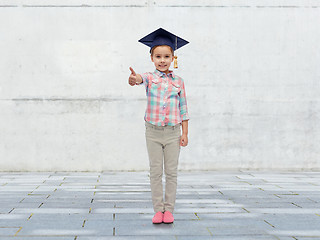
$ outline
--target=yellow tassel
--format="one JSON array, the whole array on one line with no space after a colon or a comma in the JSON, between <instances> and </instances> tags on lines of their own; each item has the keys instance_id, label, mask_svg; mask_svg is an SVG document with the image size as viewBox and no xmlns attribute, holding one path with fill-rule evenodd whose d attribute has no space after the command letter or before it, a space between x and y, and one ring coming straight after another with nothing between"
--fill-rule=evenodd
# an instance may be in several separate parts
<instances>
[{"instance_id":1,"label":"yellow tassel","mask_svg":"<svg viewBox=\"0 0 320 240\"><path fill-rule=\"evenodd\" d=\"M177 57L178 56L174 56L174 68L178 68Z\"/></svg>"}]
</instances>

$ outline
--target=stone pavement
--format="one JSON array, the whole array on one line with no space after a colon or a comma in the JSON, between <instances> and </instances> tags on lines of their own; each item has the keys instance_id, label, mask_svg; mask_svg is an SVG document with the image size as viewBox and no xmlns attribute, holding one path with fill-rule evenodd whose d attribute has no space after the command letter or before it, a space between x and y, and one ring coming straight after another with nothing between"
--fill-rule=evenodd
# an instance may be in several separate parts
<instances>
[{"instance_id":1,"label":"stone pavement","mask_svg":"<svg viewBox=\"0 0 320 240\"><path fill-rule=\"evenodd\" d=\"M291 240L296 239L310 240L320 239L320 172L193 172L180 172L178 179L178 190L174 224L169 225L165 224L153 225L151 219L153 215L148 176L148 172L109 172L95 173L63 172L41 173L12 173L0 172L0 239L75 240L129 239L146 240L195 240L220 239L238 240L243 239L262 240Z\"/></svg>"}]
</instances>

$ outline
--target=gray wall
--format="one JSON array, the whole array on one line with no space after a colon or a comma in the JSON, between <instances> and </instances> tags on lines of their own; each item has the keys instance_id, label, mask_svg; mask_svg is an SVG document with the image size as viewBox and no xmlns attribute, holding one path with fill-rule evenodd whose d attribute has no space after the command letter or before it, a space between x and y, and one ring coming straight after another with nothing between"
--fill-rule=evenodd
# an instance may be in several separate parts
<instances>
[{"instance_id":1,"label":"gray wall","mask_svg":"<svg viewBox=\"0 0 320 240\"><path fill-rule=\"evenodd\" d=\"M105 0L81 1L1 0L0 8L0 170L7 171L115 170L148 170L148 160L145 146L143 117L146 104L144 87L130 87L127 82L130 65L138 72L153 71L154 67L150 60L148 49L136 41L157 28L162 27L190 41L190 44L177 51L180 68L175 72L185 79L190 118L189 126L189 147L182 149L180 160L180 170L219 169L320 169L320 97L319 71L320 55L320 2L293 0L287 1L252 0L222 1L171 1Z\"/></svg>"}]
</instances>

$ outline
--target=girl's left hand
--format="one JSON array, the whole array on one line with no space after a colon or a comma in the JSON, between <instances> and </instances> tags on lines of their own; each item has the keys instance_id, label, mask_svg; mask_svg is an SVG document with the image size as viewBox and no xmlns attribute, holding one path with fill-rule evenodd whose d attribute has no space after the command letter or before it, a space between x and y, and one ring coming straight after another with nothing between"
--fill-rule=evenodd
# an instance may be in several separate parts
<instances>
[{"instance_id":1,"label":"girl's left hand","mask_svg":"<svg viewBox=\"0 0 320 240\"><path fill-rule=\"evenodd\" d=\"M188 145L188 136L185 134L184 133L181 137L180 142L180 146L185 147Z\"/></svg>"}]
</instances>

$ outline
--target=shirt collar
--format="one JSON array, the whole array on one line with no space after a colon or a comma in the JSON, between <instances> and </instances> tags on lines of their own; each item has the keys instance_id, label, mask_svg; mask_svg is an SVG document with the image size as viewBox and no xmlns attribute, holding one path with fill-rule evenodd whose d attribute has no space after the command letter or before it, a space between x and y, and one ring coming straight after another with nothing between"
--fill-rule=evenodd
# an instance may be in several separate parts
<instances>
[{"instance_id":1,"label":"shirt collar","mask_svg":"<svg viewBox=\"0 0 320 240\"><path fill-rule=\"evenodd\" d=\"M170 71L168 72L170 73L166 74L165 73L160 71L156 69L154 72L155 73L161 77L164 76L168 75L167 76L170 77L175 78L175 76L173 72L174 71Z\"/></svg>"}]
</instances>

